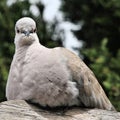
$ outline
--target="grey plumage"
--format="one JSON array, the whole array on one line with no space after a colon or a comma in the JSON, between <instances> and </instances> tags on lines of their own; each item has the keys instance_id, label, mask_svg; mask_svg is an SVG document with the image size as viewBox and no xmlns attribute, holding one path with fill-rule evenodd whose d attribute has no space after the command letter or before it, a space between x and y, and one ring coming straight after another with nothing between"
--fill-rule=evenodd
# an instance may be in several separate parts
<instances>
[{"instance_id":1,"label":"grey plumage","mask_svg":"<svg viewBox=\"0 0 120 120\"><path fill-rule=\"evenodd\" d=\"M51 49L45 47L40 44L36 32L36 25L33 19L26 17L24 17L17 21L15 27L15 33L16 31L15 40L15 48L16 46L15 52L11 66L8 78L6 89L6 96L8 100L19 99L29 100L32 102L37 103L43 106L48 106L52 107L61 106L70 106L74 105L86 107L92 107L110 110L115 110L111 103L105 94L103 90L93 73L78 56L68 50L64 48L58 47Z\"/></svg>"}]
</instances>

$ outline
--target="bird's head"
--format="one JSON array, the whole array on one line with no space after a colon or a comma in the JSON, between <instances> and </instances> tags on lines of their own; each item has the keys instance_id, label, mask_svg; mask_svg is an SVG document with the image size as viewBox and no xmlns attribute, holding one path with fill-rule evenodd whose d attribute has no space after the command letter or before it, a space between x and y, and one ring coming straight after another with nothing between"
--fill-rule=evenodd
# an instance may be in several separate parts
<instances>
[{"instance_id":1,"label":"bird's head","mask_svg":"<svg viewBox=\"0 0 120 120\"><path fill-rule=\"evenodd\" d=\"M38 39L36 32L36 25L35 21L31 18L27 17L24 17L20 19L16 22L15 29L15 34L16 32L15 39L15 43L17 46L21 46L30 45L34 42L39 40Z\"/></svg>"}]
</instances>

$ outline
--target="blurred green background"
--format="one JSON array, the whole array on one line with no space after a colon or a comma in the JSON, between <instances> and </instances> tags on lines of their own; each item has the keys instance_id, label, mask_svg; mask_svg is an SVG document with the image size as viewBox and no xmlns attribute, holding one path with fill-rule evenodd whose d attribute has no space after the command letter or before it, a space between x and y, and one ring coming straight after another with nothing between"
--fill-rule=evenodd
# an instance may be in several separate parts
<instances>
[{"instance_id":1,"label":"blurred green background","mask_svg":"<svg viewBox=\"0 0 120 120\"><path fill-rule=\"evenodd\" d=\"M82 24L81 29L76 31L72 31L77 38L84 41L83 47L79 50L83 57L84 62L92 69L106 93L109 98L118 111L120 111L120 0L61 0L62 4L60 10L64 15L64 20L69 21L76 24ZM44 5L40 2L35 4L40 12L41 14L37 16L33 15L30 9L31 3L27 0L18 0L11 5L7 5L7 0L1 0L0 3L0 102L6 100L5 95L5 88L9 70L12 59L14 52L14 26L16 21L20 18L24 16L28 16L33 18L37 23L38 35L40 39L41 44L48 47L63 46L63 43L60 37L58 35L57 40L53 40L53 35L56 29L57 21L51 23L49 30L47 26L48 23L43 19Z\"/></svg>"}]
</instances>

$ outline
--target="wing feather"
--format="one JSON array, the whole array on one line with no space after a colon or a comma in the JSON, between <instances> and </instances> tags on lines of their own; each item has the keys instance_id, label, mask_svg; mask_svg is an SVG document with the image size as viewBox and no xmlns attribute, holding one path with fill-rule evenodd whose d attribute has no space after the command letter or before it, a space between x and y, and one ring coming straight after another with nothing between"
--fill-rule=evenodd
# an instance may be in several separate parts
<instances>
[{"instance_id":1,"label":"wing feather","mask_svg":"<svg viewBox=\"0 0 120 120\"><path fill-rule=\"evenodd\" d=\"M115 109L107 97L104 91L93 73L78 56L68 50L64 48L60 48L60 52L61 51L63 56L66 60L66 62L67 66L71 73L73 81L75 81L77 84L77 86L79 90L79 98L82 103L85 107L92 107L104 109L111 110L115 110Z\"/></svg>"}]
</instances>

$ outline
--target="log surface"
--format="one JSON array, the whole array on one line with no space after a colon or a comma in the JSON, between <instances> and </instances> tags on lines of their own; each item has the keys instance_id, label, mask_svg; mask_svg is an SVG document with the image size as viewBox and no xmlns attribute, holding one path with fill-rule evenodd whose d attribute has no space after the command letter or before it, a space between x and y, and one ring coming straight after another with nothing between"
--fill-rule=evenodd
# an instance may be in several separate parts
<instances>
[{"instance_id":1,"label":"log surface","mask_svg":"<svg viewBox=\"0 0 120 120\"><path fill-rule=\"evenodd\" d=\"M50 110L43 109L35 105L29 104L26 101L22 100L10 100L12 101L7 101L0 103L0 120L120 120L120 112L112 111L103 110L99 109L91 109L79 108L75 108L67 109L67 110L63 112L63 110L53 110L55 111L48 109Z\"/></svg>"}]
</instances>

